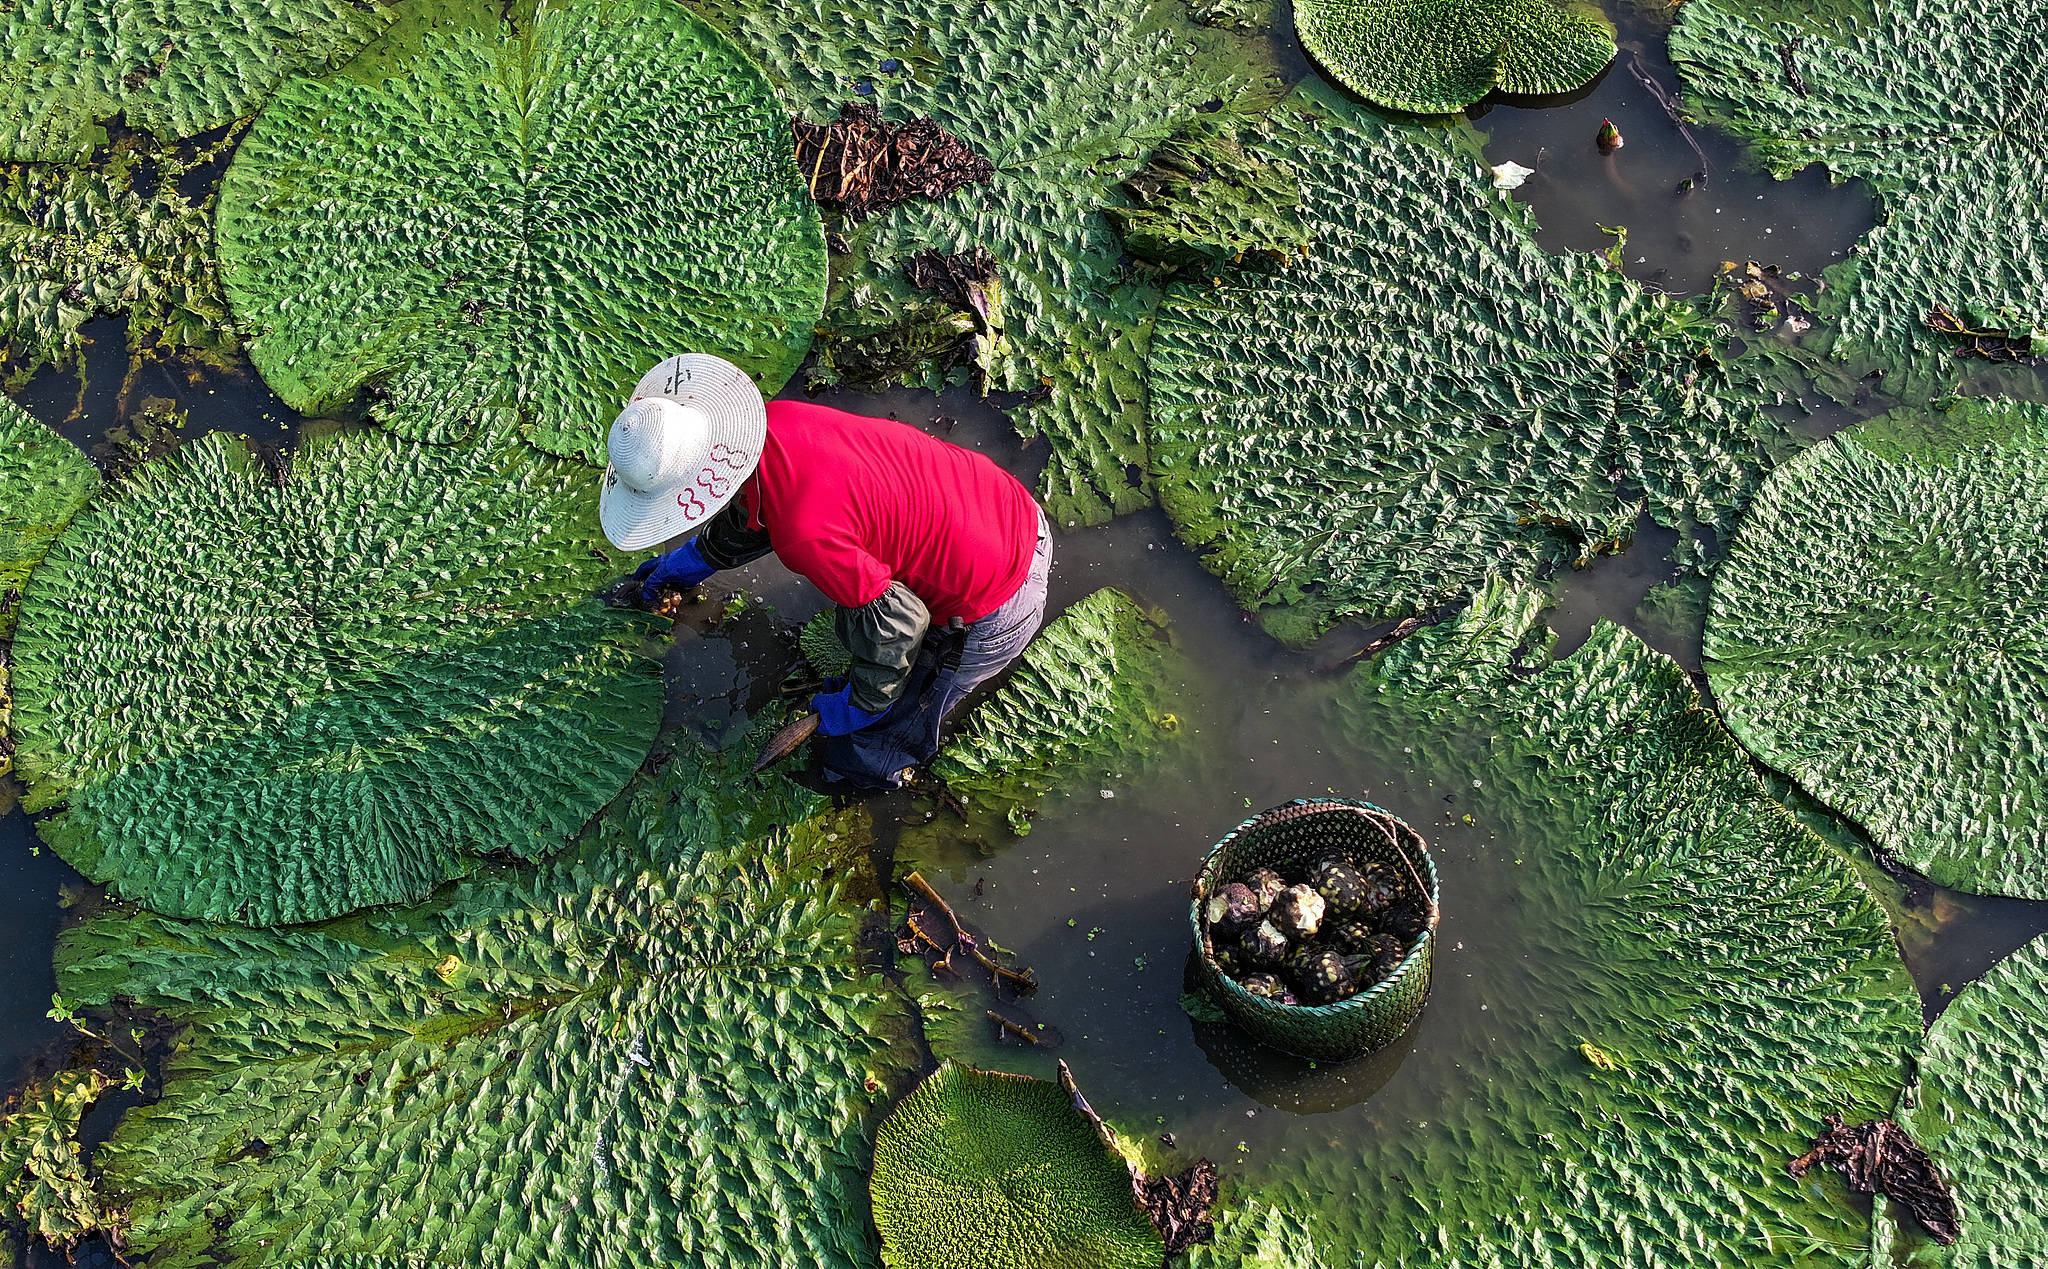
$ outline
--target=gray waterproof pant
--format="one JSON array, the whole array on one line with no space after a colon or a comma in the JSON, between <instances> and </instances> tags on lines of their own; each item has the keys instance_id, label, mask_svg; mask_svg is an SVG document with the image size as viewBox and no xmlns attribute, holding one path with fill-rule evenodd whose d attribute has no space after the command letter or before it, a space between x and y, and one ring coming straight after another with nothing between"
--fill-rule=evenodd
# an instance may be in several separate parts
<instances>
[{"instance_id":1,"label":"gray waterproof pant","mask_svg":"<svg viewBox=\"0 0 2048 1269\"><path fill-rule=\"evenodd\" d=\"M976 688L1008 667L1025 649L1043 622L1051 560L1050 525L1041 511L1039 533L1030 570L1015 594L999 608L957 632L934 629L929 635L902 698L881 720L859 731L825 741L820 768L828 784L845 784L863 790L900 787L904 770L924 765L937 753L943 722Z\"/></svg>"}]
</instances>

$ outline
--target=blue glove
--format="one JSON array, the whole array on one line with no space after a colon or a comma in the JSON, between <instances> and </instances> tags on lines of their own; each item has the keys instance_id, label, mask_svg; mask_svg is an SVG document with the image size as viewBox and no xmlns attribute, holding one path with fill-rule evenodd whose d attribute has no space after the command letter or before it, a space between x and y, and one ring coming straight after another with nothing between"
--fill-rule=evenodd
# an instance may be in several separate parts
<instances>
[{"instance_id":1,"label":"blue glove","mask_svg":"<svg viewBox=\"0 0 2048 1269\"><path fill-rule=\"evenodd\" d=\"M685 591L692 590L719 571L703 559L697 539L693 539L680 548L642 563L633 576L642 583L640 594L644 603L652 604L658 599L662 590L670 587Z\"/></svg>"},{"instance_id":2,"label":"blue glove","mask_svg":"<svg viewBox=\"0 0 2048 1269\"><path fill-rule=\"evenodd\" d=\"M884 717L888 710L870 713L853 704L851 698L851 686L841 677L825 681L826 690L812 697L811 706L820 716L819 732L827 737L840 736L865 728ZM836 690L829 690L835 682L841 684Z\"/></svg>"}]
</instances>

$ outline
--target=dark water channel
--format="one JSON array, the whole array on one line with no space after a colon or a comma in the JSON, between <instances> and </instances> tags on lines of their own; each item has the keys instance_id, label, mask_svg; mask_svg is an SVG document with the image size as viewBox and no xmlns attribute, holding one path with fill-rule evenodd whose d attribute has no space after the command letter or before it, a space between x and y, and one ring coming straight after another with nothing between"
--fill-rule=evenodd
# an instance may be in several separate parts
<instances>
[{"instance_id":1,"label":"dark water channel","mask_svg":"<svg viewBox=\"0 0 2048 1269\"><path fill-rule=\"evenodd\" d=\"M1479 952L1516 903L1515 831L1481 817L1465 822L1478 755L1469 767L1366 761L1332 722L1329 705L1342 680L1323 669L1371 633L1342 629L1308 652L1286 650L1256 628L1153 510L1095 529L1067 529L1057 540L1051 600L1054 611L1103 585L1120 585L1164 611L1193 671L1180 693L1181 732L1159 764L1047 802L1030 835L986 851L962 842L916 845L920 864L967 918L1036 971L1042 987L1025 1008L1065 1037L1056 1054L1017 1049L982 1055L1011 1069L1044 1073L1063 1056L1098 1106L1128 1127L1174 1132L1179 1145L1241 1172L1331 1139L1431 1117L1426 1071L1469 1053L1492 1001L1529 983L1528 965ZM1432 1001L1408 1038L1367 1062L1321 1069L1245 1046L1181 1010L1189 878L1212 841L1254 811L1304 794L1369 798L1408 819L1428 837L1442 874L1445 903ZM1629 58L1672 93L1677 88L1655 21L1622 15L1623 57L1592 87L1563 101L1490 104L1475 112L1491 162L1516 161L1536 169L1516 195L1534 210L1550 250L1604 250L1612 240L1599 226L1628 225L1627 272L1680 294L1708 290L1722 260L1753 260L1812 275L1834 261L1872 224L1869 198L1814 171L1782 184L1750 170L1734 141L1695 128L1708 173L1662 106L1627 68ZM190 411L187 434L221 429L287 443L300 424L253 376L149 364L131 377L119 323L96 322L83 371L41 375L18 399L31 412L89 450L149 395L172 399ZM26 816L0 816L0 1077L11 1082L67 1038L45 1015L54 986L49 958L76 874L36 844ZM2048 924L2048 906L1962 895L1911 882L1901 944L1929 1010ZM671 716L704 737L731 741L774 692L775 638L762 621L725 640L686 635L670 658ZM1667 556L1676 535L1644 524L1630 550L1560 580L1558 605L1547 615L1569 653L1603 617L1629 625L1690 669L1698 669L1698 632L1644 623L1636 609L1651 588L1675 577ZM1037 461L991 409L962 395L833 396L845 408L901 418L986 451L1029 480ZM719 583L767 599L779 621L802 620L824 601L770 559ZM875 803L886 842L919 817L908 798ZM1603 118L1612 118L1628 142L1614 156L1600 156L1593 140ZM1820 432L1854 421L1853 412L1830 412L1808 428ZM1378 750L1399 753L1399 736L1383 736Z\"/></svg>"}]
</instances>

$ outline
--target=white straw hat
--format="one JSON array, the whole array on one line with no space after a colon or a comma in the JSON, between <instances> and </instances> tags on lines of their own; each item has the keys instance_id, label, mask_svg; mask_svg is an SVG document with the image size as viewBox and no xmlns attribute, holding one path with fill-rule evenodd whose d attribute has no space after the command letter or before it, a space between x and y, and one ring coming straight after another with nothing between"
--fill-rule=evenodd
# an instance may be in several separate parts
<instances>
[{"instance_id":1,"label":"white straw hat","mask_svg":"<svg viewBox=\"0 0 2048 1269\"><path fill-rule=\"evenodd\" d=\"M709 354L686 353L665 360L648 372L637 385L632 400L616 418L609 435L609 463L600 499L600 521L607 538L621 550L640 550L700 527L735 498L758 464L766 436L765 405L757 387L740 367Z\"/></svg>"}]
</instances>

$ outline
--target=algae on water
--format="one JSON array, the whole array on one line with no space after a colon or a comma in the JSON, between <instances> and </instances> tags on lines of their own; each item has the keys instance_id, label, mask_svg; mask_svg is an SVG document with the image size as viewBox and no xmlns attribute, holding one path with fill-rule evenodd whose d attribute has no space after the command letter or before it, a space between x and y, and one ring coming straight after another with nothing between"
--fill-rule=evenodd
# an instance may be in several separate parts
<instances>
[{"instance_id":1,"label":"algae on water","mask_svg":"<svg viewBox=\"0 0 2048 1269\"><path fill-rule=\"evenodd\" d=\"M339 73L289 84L264 107L221 184L219 225L222 279L264 379L294 409L319 413L369 390L386 425L422 439L452 440L484 416L517 423L542 450L602 465L608 423L645 368L682 349L719 354L741 365L772 395L801 362L823 299L827 272L821 226L794 166L786 116L747 53L671 0L589 0L504 6L485 0L411 0L398 23Z\"/></svg>"},{"instance_id":2,"label":"algae on water","mask_svg":"<svg viewBox=\"0 0 2048 1269\"><path fill-rule=\"evenodd\" d=\"M1470 130L1396 125L1324 88L1305 88L1277 115L1263 150L1298 173L1313 252L1289 269L1242 267L1170 288L1151 341L1149 450L1153 487L1180 535L1281 638L1308 639L1345 617L1395 618L1459 598L1490 573L1527 580L1606 549L1618 525L1632 525L1639 501L1660 523L1727 529L1776 454L1792 448L1791 437L1762 411L1763 387L1719 358L1723 338L1713 318L1693 303L1649 292L1585 255L1549 256L1536 245L1527 211L1497 191Z\"/></svg>"},{"instance_id":3,"label":"algae on water","mask_svg":"<svg viewBox=\"0 0 2048 1269\"><path fill-rule=\"evenodd\" d=\"M131 1111L96 1158L107 1199L131 1210L130 1243L158 1269L303 1263L541 1264L576 1256L632 1265L800 1265L815 1269L878 1269L867 1221L865 1122L874 1104L905 1082L907 1020L899 991L864 965L859 939L867 846L860 812L826 816L820 801L778 778L745 780L747 745L727 755L680 751L578 847L538 867L497 864L419 904L291 930L256 931L137 913L104 916L66 935L59 949L60 990L86 1003L129 998L187 1027L157 1103Z\"/></svg>"},{"instance_id":4,"label":"algae on water","mask_svg":"<svg viewBox=\"0 0 2048 1269\"><path fill-rule=\"evenodd\" d=\"M595 552L597 473L495 435L458 447L425 447L373 432L309 438L287 464L266 469L242 443L215 433L148 464L77 517L51 548L24 602L14 647L18 764L33 809L64 808L38 828L68 862L123 896L165 913L265 923L319 919L371 904L410 901L494 855L534 859L556 850L619 791L646 755L662 713L660 664L642 650L651 619L600 605L588 596L618 569Z\"/></svg>"},{"instance_id":5,"label":"algae on water","mask_svg":"<svg viewBox=\"0 0 2048 1269\"><path fill-rule=\"evenodd\" d=\"M1944 885L1975 892L2048 899L2048 594L2048 406L1956 400L1939 407L1901 409L1836 435L1780 468L1763 486L1715 576L1704 646L1708 674L1732 729L1755 754L1862 827L1899 859Z\"/></svg>"}]
</instances>

